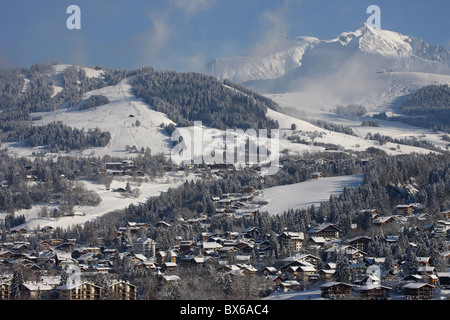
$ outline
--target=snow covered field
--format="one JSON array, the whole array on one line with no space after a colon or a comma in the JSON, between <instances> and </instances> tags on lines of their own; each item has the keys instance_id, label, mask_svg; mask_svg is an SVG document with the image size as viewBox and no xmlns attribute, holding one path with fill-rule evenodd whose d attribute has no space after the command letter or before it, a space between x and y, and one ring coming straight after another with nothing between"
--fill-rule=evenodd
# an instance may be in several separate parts
<instances>
[{"instance_id":1,"label":"snow covered field","mask_svg":"<svg viewBox=\"0 0 450 320\"><path fill-rule=\"evenodd\" d=\"M332 177L327 177L315 180L310 180L296 184L280 186L263 189L260 196L254 198L254 202L265 201L269 203L259 210L266 211L270 214L280 214L289 209L305 209L310 207L311 205L320 206L320 203L327 202L331 194L339 195L345 187L353 188L363 183L363 175L356 175Z\"/></svg>"},{"instance_id":2,"label":"snow covered field","mask_svg":"<svg viewBox=\"0 0 450 320\"><path fill-rule=\"evenodd\" d=\"M181 185L187 180L196 179L197 175L192 174L186 177L184 173L170 173L161 178L139 184L130 182L131 189L139 188L140 193L137 198L126 196L119 192L113 192L117 188L125 188L127 181L126 179L112 181L109 190L102 184L98 184L83 180L80 181L85 185L86 189L95 191L102 199L101 203L97 206L74 206L74 212L77 215L58 218L41 218L37 215L44 206L43 204L34 205L31 209L17 211L16 216L23 215L27 222L19 227L26 227L31 230L48 226L65 228L76 225L82 225L86 222L91 221L103 215L113 211L123 209L131 204L137 204L144 203L150 197L159 196L162 192L166 192L170 188L175 188ZM46 204L48 211L58 207L57 205L52 205Z\"/></svg>"},{"instance_id":3,"label":"snow covered field","mask_svg":"<svg viewBox=\"0 0 450 320\"><path fill-rule=\"evenodd\" d=\"M320 115L319 119L338 124L342 124L351 127L357 136L350 135L323 129L308 122L285 114L268 109L267 116L272 119L277 120L282 131L290 132L291 124L295 124L299 134L308 141L309 137L314 136L314 140L309 140L311 144L309 145L294 143L284 140L280 144L280 152L285 148L289 149L291 153L300 155L305 151L324 151L326 148L319 146L313 146L313 142L325 144L332 144L340 146L345 150L356 151L364 151L370 147L374 147L384 151L389 155L412 154L410 153L428 154L430 150L418 147L388 143L380 145L378 141L365 139L368 132L377 133L395 138L411 138L413 137L427 140L439 147L443 147L447 144L441 139L442 134L434 133L428 130L410 126L398 122L380 121L383 127L361 127L361 119L355 119L331 117L326 117L324 113ZM291 106L295 106L295 95L291 95Z\"/></svg>"}]
</instances>

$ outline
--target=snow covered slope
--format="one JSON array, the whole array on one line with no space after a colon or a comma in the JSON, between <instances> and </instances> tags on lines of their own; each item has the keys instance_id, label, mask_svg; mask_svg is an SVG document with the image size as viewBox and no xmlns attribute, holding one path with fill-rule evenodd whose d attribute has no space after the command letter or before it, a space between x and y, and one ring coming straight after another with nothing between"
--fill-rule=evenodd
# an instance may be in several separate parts
<instances>
[{"instance_id":1,"label":"snow covered slope","mask_svg":"<svg viewBox=\"0 0 450 320\"><path fill-rule=\"evenodd\" d=\"M402 144L397 144L389 142L382 145L377 141L366 139L367 133L386 135L394 138L421 139L426 140L438 147L444 149L447 143L441 139L442 133L437 133L424 129L420 129L400 123L386 121L381 123L382 127L361 127L361 121L357 119L326 118L325 113L320 115L320 119L351 127L356 135L352 135L336 132L319 127L309 122L292 116L268 109L267 116L272 119L278 121L281 133L280 151L287 149L291 155L301 155L305 152L326 151L325 145L332 145L338 146L344 151L352 151L361 152L366 150L371 147L379 149L385 152L389 155L396 155L416 153L421 154L426 154L432 151L428 149ZM283 103L294 108L298 101L295 97L283 95ZM301 143L293 143L286 138L292 135L297 135L307 144ZM295 132L290 129L293 123L296 127Z\"/></svg>"},{"instance_id":2,"label":"snow covered slope","mask_svg":"<svg viewBox=\"0 0 450 320\"><path fill-rule=\"evenodd\" d=\"M148 105L141 100L135 97L130 84L131 78L124 80L117 85L103 88L88 93L82 98L87 99L92 95L105 95L111 103L93 109L79 110L78 106L69 109L65 108L61 108L56 111L36 114L42 116L42 120L36 121L35 125L50 123L56 121L61 121L66 124L80 129L84 128L85 130L98 128L111 133L111 142L105 148L97 148L85 151L84 154L91 154L101 156L107 154L114 156L134 156L126 151L126 146L132 147L135 146L138 150L149 147L153 154L160 153L168 154L170 151L170 137L160 128L160 124L166 124L173 123L166 115L154 110Z\"/></svg>"},{"instance_id":3,"label":"snow covered slope","mask_svg":"<svg viewBox=\"0 0 450 320\"><path fill-rule=\"evenodd\" d=\"M338 195L342 193L345 187L353 188L363 183L363 175L353 175L349 176L327 177L321 179L311 180L295 184L280 186L264 189L261 192L261 196L255 197L254 201L264 201L269 203L259 210L266 211L270 214L280 214L290 209L306 209L313 205L317 208L324 202L328 202L331 194Z\"/></svg>"}]
</instances>

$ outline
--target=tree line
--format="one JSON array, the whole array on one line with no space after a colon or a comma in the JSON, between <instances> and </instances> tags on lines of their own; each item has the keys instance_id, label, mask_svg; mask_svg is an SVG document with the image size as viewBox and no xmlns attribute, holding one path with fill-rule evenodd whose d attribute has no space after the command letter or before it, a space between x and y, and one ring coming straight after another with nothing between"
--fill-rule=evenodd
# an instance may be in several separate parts
<instances>
[{"instance_id":1,"label":"tree line","mask_svg":"<svg viewBox=\"0 0 450 320\"><path fill-rule=\"evenodd\" d=\"M195 121L202 121L204 125L219 129L237 128L245 130L252 128L256 129L263 128L268 130L278 128L278 123L266 117L266 108L275 108L274 103L255 93L237 91L239 87L230 88L211 76L195 73L184 73L169 71L158 71L137 75L132 82L133 90L136 96L143 99L147 103L156 108L156 110L167 114L169 118L180 126L190 126Z\"/></svg>"}]
</instances>

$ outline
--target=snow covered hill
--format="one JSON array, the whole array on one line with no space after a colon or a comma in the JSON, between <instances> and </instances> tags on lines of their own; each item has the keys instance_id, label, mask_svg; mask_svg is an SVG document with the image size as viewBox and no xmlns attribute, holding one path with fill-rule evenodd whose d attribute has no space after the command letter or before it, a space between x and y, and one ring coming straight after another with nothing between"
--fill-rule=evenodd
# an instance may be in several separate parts
<instances>
[{"instance_id":1,"label":"snow covered hill","mask_svg":"<svg viewBox=\"0 0 450 320\"><path fill-rule=\"evenodd\" d=\"M62 107L55 111L36 114L34 116L41 116L42 120L36 121L35 125L50 123L56 121L61 121L66 124L80 129L84 128L85 130L98 128L111 133L111 142L105 148L97 148L85 151L84 154L100 156L108 154L112 156L134 156L126 150L127 146L131 147L135 146L139 150L149 148L155 154L157 153L170 154L170 138L160 127L161 124L168 124L173 123L166 115L154 110L148 105L134 96L130 84L131 78L127 78L117 85L103 88L85 94L82 101L76 106L69 109ZM79 105L89 98L92 95L103 95L107 97L110 103L93 109L79 110Z\"/></svg>"}]
</instances>

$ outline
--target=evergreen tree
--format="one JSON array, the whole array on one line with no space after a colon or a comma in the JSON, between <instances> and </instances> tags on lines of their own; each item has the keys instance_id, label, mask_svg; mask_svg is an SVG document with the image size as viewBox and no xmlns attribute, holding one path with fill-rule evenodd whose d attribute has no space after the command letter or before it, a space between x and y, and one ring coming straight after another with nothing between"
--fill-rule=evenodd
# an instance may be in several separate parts
<instances>
[{"instance_id":1,"label":"evergreen tree","mask_svg":"<svg viewBox=\"0 0 450 320\"><path fill-rule=\"evenodd\" d=\"M351 274L350 269L350 264L348 258L344 255L338 257L336 265L335 277L337 281L342 282L349 282Z\"/></svg>"},{"instance_id":2,"label":"evergreen tree","mask_svg":"<svg viewBox=\"0 0 450 320\"><path fill-rule=\"evenodd\" d=\"M24 278L21 267L16 267L15 271L14 271L11 283L10 299L13 300L21 300L22 298L22 286L24 282Z\"/></svg>"}]
</instances>

